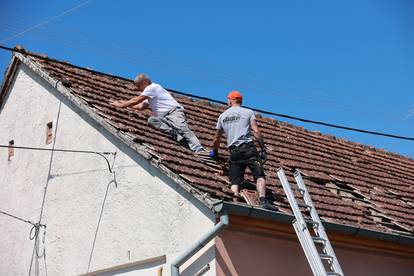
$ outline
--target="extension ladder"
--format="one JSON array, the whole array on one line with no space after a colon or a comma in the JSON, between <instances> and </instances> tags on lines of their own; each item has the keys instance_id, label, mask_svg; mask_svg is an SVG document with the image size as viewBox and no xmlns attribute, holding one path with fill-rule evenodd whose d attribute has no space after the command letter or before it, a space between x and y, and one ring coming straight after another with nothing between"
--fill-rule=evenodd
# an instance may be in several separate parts
<instances>
[{"instance_id":1,"label":"extension ladder","mask_svg":"<svg viewBox=\"0 0 414 276\"><path fill-rule=\"evenodd\" d=\"M294 175L297 185L295 188L300 196L304 204L298 203L292 190L295 187L291 187L287 179L283 168L279 168L277 174L280 180L289 202L295 217L293 222L293 226L297 235L312 271L315 276L325 276L329 275L342 276L344 275L321 221L312 201L309 193L306 187L299 170L295 171ZM305 219L300 208L301 207L307 211L310 215L310 219Z\"/></svg>"}]
</instances>

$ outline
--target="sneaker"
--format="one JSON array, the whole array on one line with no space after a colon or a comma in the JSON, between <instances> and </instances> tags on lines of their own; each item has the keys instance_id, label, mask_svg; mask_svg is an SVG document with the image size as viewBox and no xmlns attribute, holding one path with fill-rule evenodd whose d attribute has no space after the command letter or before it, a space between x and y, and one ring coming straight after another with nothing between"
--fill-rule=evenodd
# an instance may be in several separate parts
<instances>
[{"instance_id":1,"label":"sneaker","mask_svg":"<svg viewBox=\"0 0 414 276\"><path fill-rule=\"evenodd\" d=\"M200 157L204 157L202 158L208 157L209 159L210 155L210 154L208 150L204 149L201 150L196 152L195 151L194 155Z\"/></svg>"}]
</instances>

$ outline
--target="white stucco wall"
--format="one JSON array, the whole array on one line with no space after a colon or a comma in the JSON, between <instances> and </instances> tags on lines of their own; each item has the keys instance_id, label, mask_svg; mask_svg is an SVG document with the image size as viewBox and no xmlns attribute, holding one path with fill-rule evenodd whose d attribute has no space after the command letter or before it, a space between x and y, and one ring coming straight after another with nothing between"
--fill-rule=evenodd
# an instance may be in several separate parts
<instances>
[{"instance_id":1,"label":"white stucco wall","mask_svg":"<svg viewBox=\"0 0 414 276\"><path fill-rule=\"evenodd\" d=\"M22 218L37 222L42 211L41 223L47 225L45 242L47 271L49 275L75 275L165 254L168 263L215 224L215 218L202 204L184 192L172 181L132 150L126 146L70 103L52 87L22 63L19 68L4 107L0 112L0 144L8 144L8 140L14 140L16 146L46 147L51 149L53 144L45 145L46 124L53 120L53 130L56 134L55 148L118 152L115 160L116 184L103 158L97 155L20 150L16 149L12 161L7 161L7 149L0 149L0 210L11 213ZM30 225L0 214L0 275L27 275L31 266L33 275L38 266L41 275L45 275L45 258L33 257L34 241L29 239ZM196 266L186 271L190 275L210 262L210 270L206 275L215 275L214 248L210 247ZM43 208L42 203L46 186L47 190ZM40 252L44 247L40 241Z\"/></svg>"}]
</instances>

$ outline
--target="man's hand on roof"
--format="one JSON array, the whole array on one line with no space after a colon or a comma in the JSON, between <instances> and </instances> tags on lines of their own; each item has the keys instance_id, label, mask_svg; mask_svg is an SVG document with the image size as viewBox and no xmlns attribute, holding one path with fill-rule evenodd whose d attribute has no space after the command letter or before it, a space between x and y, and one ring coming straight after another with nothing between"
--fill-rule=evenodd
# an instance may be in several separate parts
<instances>
[{"instance_id":1,"label":"man's hand on roof","mask_svg":"<svg viewBox=\"0 0 414 276\"><path fill-rule=\"evenodd\" d=\"M123 107L123 105L124 101L120 100L118 100L110 102L111 105L118 107Z\"/></svg>"},{"instance_id":2,"label":"man's hand on roof","mask_svg":"<svg viewBox=\"0 0 414 276\"><path fill-rule=\"evenodd\" d=\"M219 159L219 155L218 150L212 149L211 149L209 154L210 158L212 158L214 160L218 161Z\"/></svg>"}]
</instances>

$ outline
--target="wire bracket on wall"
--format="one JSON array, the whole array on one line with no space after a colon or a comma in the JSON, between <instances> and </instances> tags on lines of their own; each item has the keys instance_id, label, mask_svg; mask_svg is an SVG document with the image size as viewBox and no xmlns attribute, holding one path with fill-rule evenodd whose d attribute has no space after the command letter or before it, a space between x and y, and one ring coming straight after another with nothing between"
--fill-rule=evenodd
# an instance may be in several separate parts
<instances>
[{"instance_id":1,"label":"wire bracket on wall","mask_svg":"<svg viewBox=\"0 0 414 276\"><path fill-rule=\"evenodd\" d=\"M0 148L10 148L27 150L46 151L59 152L74 153L95 154L100 156L104 158L107 164L109 172L111 173L113 172L109 161L107 157L109 155L116 156L116 152L104 152L90 151L82 150L62 149L54 149L42 148L34 147L16 146L4 145L0 145Z\"/></svg>"}]
</instances>

